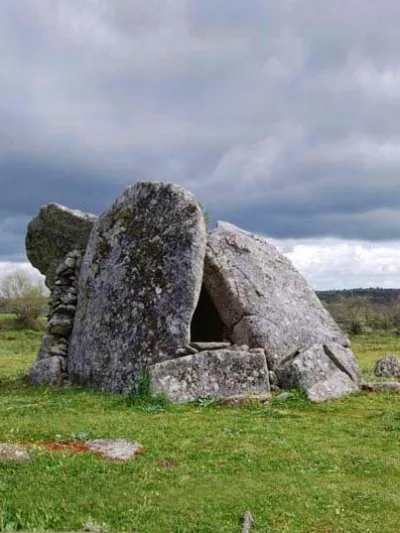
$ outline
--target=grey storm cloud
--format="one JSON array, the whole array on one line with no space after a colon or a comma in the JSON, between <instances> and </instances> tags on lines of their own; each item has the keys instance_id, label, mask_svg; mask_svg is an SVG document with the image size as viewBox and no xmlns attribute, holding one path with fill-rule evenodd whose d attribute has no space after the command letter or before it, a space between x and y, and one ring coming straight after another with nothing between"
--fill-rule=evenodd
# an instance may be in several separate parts
<instances>
[{"instance_id":1,"label":"grey storm cloud","mask_svg":"<svg viewBox=\"0 0 400 533\"><path fill-rule=\"evenodd\" d=\"M312 0L26 0L19 2L0 1L0 38L2 46L0 73L0 260L22 257L25 225L43 204L53 201L97 213L104 209L123 188L139 179L174 181L192 190L215 218L226 218L247 228L279 239L323 236L375 240L397 239L400 235L400 5L397 0L338 0L331 2Z\"/></svg>"}]
</instances>

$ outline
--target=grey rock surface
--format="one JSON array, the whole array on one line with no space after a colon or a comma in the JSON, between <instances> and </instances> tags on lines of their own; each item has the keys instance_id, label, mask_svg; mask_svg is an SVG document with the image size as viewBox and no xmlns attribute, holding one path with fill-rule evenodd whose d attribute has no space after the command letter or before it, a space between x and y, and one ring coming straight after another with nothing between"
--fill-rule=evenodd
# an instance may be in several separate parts
<instances>
[{"instance_id":1,"label":"grey rock surface","mask_svg":"<svg viewBox=\"0 0 400 533\"><path fill-rule=\"evenodd\" d=\"M331 342L329 345L315 344L309 348L295 355L282 366L275 369L279 385L285 388L299 388L305 392L310 400L317 402L324 401L360 391L361 377L356 365L353 353L349 350Z\"/></svg>"},{"instance_id":2,"label":"grey rock surface","mask_svg":"<svg viewBox=\"0 0 400 533\"><path fill-rule=\"evenodd\" d=\"M94 225L82 264L79 281L79 296L73 331L70 340L68 371L72 382L116 392L127 392L136 386L144 367L176 356L177 349L190 343L190 323L200 294L206 242L206 231L203 213L191 193L175 185L152 182L140 182L126 190L98 220Z\"/></svg>"},{"instance_id":3,"label":"grey rock surface","mask_svg":"<svg viewBox=\"0 0 400 533\"><path fill-rule=\"evenodd\" d=\"M32 364L29 370L29 374L28 375L30 384L36 386L43 386L47 385L54 386L62 386L65 375L65 369L66 363L65 358L58 356L48 357L48 358L39 360Z\"/></svg>"},{"instance_id":4,"label":"grey rock surface","mask_svg":"<svg viewBox=\"0 0 400 533\"><path fill-rule=\"evenodd\" d=\"M198 351L197 349L189 345L187 346L181 347L177 349L176 354L175 352L176 357L180 357L197 353Z\"/></svg>"},{"instance_id":5,"label":"grey rock surface","mask_svg":"<svg viewBox=\"0 0 400 533\"><path fill-rule=\"evenodd\" d=\"M0 443L0 462L27 462L30 458L29 451L24 447L20 445L11 443Z\"/></svg>"},{"instance_id":6,"label":"grey rock surface","mask_svg":"<svg viewBox=\"0 0 400 533\"><path fill-rule=\"evenodd\" d=\"M362 384L362 389L371 392L400 392L400 382L396 381L397 382L367 382Z\"/></svg>"},{"instance_id":7,"label":"grey rock surface","mask_svg":"<svg viewBox=\"0 0 400 533\"><path fill-rule=\"evenodd\" d=\"M73 317L62 315L54 315L51 319L48 324L48 329L49 333L53 335L57 335L65 337L69 336L72 330L73 324Z\"/></svg>"},{"instance_id":8,"label":"grey rock surface","mask_svg":"<svg viewBox=\"0 0 400 533\"><path fill-rule=\"evenodd\" d=\"M50 356L49 355L49 351L50 349L56 341L56 337L52 335L45 335L42 340L42 341L41 345L38 351L36 360L40 360L45 359Z\"/></svg>"},{"instance_id":9,"label":"grey rock surface","mask_svg":"<svg viewBox=\"0 0 400 533\"><path fill-rule=\"evenodd\" d=\"M400 357L393 354L389 354L383 358L379 359L376 363L374 373L377 377L393 377L400 378Z\"/></svg>"},{"instance_id":10,"label":"grey rock surface","mask_svg":"<svg viewBox=\"0 0 400 533\"><path fill-rule=\"evenodd\" d=\"M193 342L189 345L194 348L198 351L215 350L225 349L229 349L231 345L229 342Z\"/></svg>"},{"instance_id":11,"label":"grey rock surface","mask_svg":"<svg viewBox=\"0 0 400 533\"><path fill-rule=\"evenodd\" d=\"M88 449L92 451L100 454L107 459L125 461L134 457L143 452L142 445L135 441L129 441L125 439L96 439L98 440L88 441L87 444Z\"/></svg>"},{"instance_id":12,"label":"grey rock surface","mask_svg":"<svg viewBox=\"0 0 400 533\"><path fill-rule=\"evenodd\" d=\"M85 250L93 225L97 218L95 215L84 213L78 210L73 210L56 203L50 203L41 208L38 215L29 222L25 242L27 257L33 266L46 276L46 284L50 289L53 285L55 274L60 262L72 249Z\"/></svg>"},{"instance_id":13,"label":"grey rock surface","mask_svg":"<svg viewBox=\"0 0 400 533\"><path fill-rule=\"evenodd\" d=\"M219 398L226 398L249 394L264 394L270 391L267 365L265 355L226 350L213 350L166 361L150 366L151 388L154 393L165 393L172 402L187 402L203 396L211 396Z\"/></svg>"},{"instance_id":14,"label":"grey rock surface","mask_svg":"<svg viewBox=\"0 0 400 533\"><path fill-rule=\"evenodd\" d=\"M312 289L287 258L263 238L254 235L225 222L219 222L216 229L209 234L206 253L204 280L204 284L223 321L230 331L230 339L237 344L246 344L251 347L263 347L266 352L268 365L272 370L292 354L306 349L316 343L335 342L346 347L350 344Z\"/></svg>"}]
</instances>

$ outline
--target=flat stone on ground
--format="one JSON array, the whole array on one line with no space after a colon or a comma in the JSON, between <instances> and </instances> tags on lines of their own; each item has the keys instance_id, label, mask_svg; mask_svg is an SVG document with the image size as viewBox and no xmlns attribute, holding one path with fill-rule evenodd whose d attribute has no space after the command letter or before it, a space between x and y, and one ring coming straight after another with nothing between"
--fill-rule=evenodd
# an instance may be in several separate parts
<instances>
[{"instance_id":1,"label":"flat stone on ground","mask_svg":"<svg viewBox=\"0 0 400 533\"><path fill-rule=\"evenodd\" d=\"M87 446L91 451L99 453L106 458L113 460L119 460L124 461L134 457L142 452L142 446L137 442L131 442L125 439L100 439L87 442Z\"/></svg>"},{"instance_id":2,"label":"flat stone on ground","mask_svg":"<svg viewBox=\"0 0 400 533\"><path fill-rule=\"evenodd\" d=\"M227 398L250 394L264 394L270 392L268 370L265 355L226 350L204 351L196 354L170 360L156 364L150 367L151 381L151 388L154 393L165 393L172 402L187 402L203 396L211 396L219 398Z\"/></svg>"},{"instance_id":3,"label":"flat stone on ground","mask_svg":"<svg viewBox=\"0 0 400 533\"><path fill-rule=\"evenodd\" d=\"M29 460L30 458L28 450L24 447L20 445L8 443L0 443L0 462L24 462Z\"/></svg>"},{"instance_id":4,"label":"flat stone on ground","mask_svg":"<svg viewBox=\"0 0 400 533\"><path fill-rule=\"evenodd\" d=\"M362 388L364 390L372 392L400 392L400 382L395 381L397 382L369 382L363 383Z\"/></svg>"}]
</instances>

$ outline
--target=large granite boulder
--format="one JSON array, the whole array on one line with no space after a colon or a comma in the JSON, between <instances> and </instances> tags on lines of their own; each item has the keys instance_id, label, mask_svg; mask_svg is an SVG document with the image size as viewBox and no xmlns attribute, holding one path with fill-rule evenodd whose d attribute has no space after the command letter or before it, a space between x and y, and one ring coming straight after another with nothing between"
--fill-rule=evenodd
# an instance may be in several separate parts
<instances>
[{"instance_id":1,"label":"large granite boulder","mask_svg":"<svg viewBox=\"0 0 400 533\"><path fill-rule=\"evenodd\" d=\"M171 401L182 402L191 401L203 396L209 396L219 398L227 398L239 396L267 394L270 390L268 371L265 356L262 350L257 353L251 353L244 351L234 351L227 349L202 352L158 363L150 367L151 385L152 393L164 393Z\"/></svg>"},{"instance_id":2,"label":"large granite boulder","mask_svg":"<svg viewBox=\"0 0 400 533\"><path fill-rule=\"evenodd\" d=\"M282 387L291 388L298 388L304 391L310 400L319 402L337 398L350 393L358 392L361 381L361 377L353 355L350 350L335 343L325 345L315 344L298 354L290 361L275 370Z\"/></svg>"},{"instance_id":3,"label":"large granite boulder","mask_svg":"<svg viewBox=\"0 0 400 533\"><path fill-rule=\"evenodd\" d=\"M209 234L205 261L204 284L222 320L227 328L230 339L235 343L264 348L269 369L278 375L280 387L295 382L307 391L318 383L322 398L335 396L335 392L324 392L321 382L327 380L326 388L331 389L332 372L337 371L346 375L352 382L351 389L358 388L361 378L353 353L349 350L340 351L350 344L312 289L287 258L280 253L274 246L261 237L253 235L228 223L219 222L216 229ZM301 379L302 367L299 359L297 368L294 360L302 354L315 376ZM327 357L323 345L333 345L340 357ZM320 347L316 350L306 353L313 345ZM346 373L346 368L351 369L352 377ZM310 393L310 398L318 400L315 394Z\"/></svg>"},{"instance_id":4,"label":"large granite boulder","mask_svg":"<svg viewBox=\"0 0 400 533\"><path fill-rule=\"evenodd\" d=\"M38 215L29 222L25 242L26 253L30 263L46 277L46 285L51 289L53 285L56 269L67 253L73 250L85 250L93 225L97 218L95 215L84 213L78 210L73 210L56 203L50 203L41 208Z\"/></svg>"},{"instance_id":5,"label":"large granite boulder","mask_svg":"<svg viewBox=\"0 0 400 533\"><path fill-rule=\"evenodd\" d=\"M68 371L71 382L117 392L127 392L135 389L145 367L176 356L177 348L189 344L190 324L200 294L206 243L206 228L203 214L196 201L190 193L175 185L151 182L140 182L126 190L98 220L93 227L81 268L78 291L79 296L73 331L70 340L68 360Z\"/></svg>"}]
</instances>

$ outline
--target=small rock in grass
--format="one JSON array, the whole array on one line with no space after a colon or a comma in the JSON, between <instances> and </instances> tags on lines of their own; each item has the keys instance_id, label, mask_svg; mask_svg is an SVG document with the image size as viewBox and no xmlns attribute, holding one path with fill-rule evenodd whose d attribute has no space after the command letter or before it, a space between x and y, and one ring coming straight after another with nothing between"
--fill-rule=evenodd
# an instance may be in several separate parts
<instances>
[{"instance_id":1,"label":"small rock in grass","mask_svg":"<svg viewBox=\"0 0 400 533\"><path fill-rule=\"evenodd\" d=\"M388 354L387 356L377 361L375 367L374 374L379 377L400 377L400 357L393 354Z\"/></svg>"},{"instance_id":2,"label":"small rock in grass","mask_svg":"<svg viewBox=\"0 0 400 533\"><path fill-rule=\"evenodd\" d=\"M53 386L62 386L64 377L63 374L65 370L66 362L65 358L58 356L53 356L46 359L39 360L33 363L29 370L29 381L31 385L38 386L44 386L48 385Z\"/></svg>"},{"instance_id":3,"label":"small rock in grass","mask_svg":"<svg viewBox=\"0 0 400 533\"><path fill-rule=\"evenodd\" d=\"M362 389L367 391L374 392L400 392L400 382L367 382L362 385Z\"/></svg>"},{"instance_id":4,"label":"small rock in grass","mask_svg":"<svg viewBox=\"0 0 400 533\"><path fill-rule=\"evenodd\" d=\"M23 462L28 461L30 457L28 452L25 448L21 446L16 444L4 443L0 443L0 462Z\"/></svg>"},{"instance_id":5,"label":"small rock in grass","mask_svg":"<svg viewBox=\"0 0 400 533\"><path fill-rule=\"evenodd\" d=\"M137 442L131 442L124 439L99 439L87 442L87 446L91 451L100 453L102 455L106 458L113 460L128 460L143 452L142 446Z\"/></svg>"}]
</instances>

